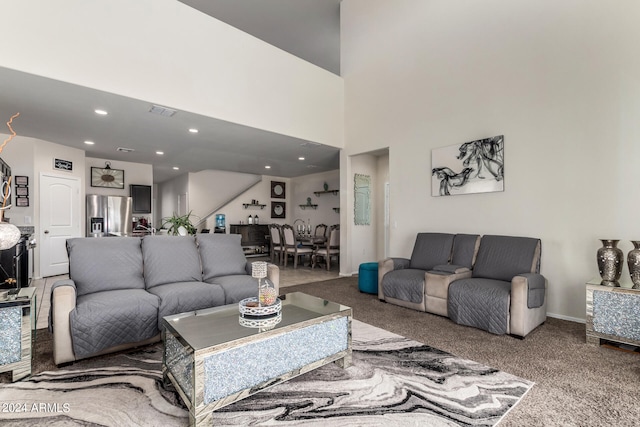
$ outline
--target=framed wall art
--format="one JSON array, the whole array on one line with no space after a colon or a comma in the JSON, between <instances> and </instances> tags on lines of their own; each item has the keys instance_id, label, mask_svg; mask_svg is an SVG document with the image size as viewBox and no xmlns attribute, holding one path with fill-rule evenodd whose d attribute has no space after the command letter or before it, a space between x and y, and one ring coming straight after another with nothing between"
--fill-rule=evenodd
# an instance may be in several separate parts
<instances>
[{"instance_id":1,"label":"framed wall art","mask_svg":"<svg viewBox=\"0 0 640 427\"><path fill-rule=\"evenodd\" d=\"M285 218L286 216L286 206L285 202L273 201L271 203L271 218Z\"/></svg>"},{"instance_id":2,"label":"framed wall art","mask_svg":"<svg viewBox=\"0 0 640 427\"><path fill-rule=\"evenodd\" d=\"M504 135L492 137L449 146L432 150L431 156L432 164L432 196L447 196L459 194L463 194L504 191Z\"/></svg>"},{"instance_id":3,"label":"framed wall art","mask_svg":"<svg viewBox=\"0 0 640 427\"><path fill-rule=\"evenodd\" d=\"M124 170L112 169L108 163L104 168L96 167L91 167L91 187L104 187L109 188L124 189Z\"/></svg>"},{"instance_id":4,"label":"framed wall art","mask_svg":"<svg viewBox=\"0 0 640 427\"><path fill-rule=\"evenodd\" d=\"M271 181L271 198L278 198L283 199L287 196L285 196L286 190L286 183L284 182L275 181Z\"/></svg>"}]
</instances>

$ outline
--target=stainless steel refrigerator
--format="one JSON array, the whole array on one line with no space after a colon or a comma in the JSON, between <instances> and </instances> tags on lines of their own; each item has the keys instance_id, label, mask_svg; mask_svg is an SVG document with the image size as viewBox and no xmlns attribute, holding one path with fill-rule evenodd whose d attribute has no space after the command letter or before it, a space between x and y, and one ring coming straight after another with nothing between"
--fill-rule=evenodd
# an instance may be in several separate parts
<instances>
[{"instance_id":1,"label":"stainless steel refrigerator","mask_svg":"<svg viewBox=\"0 0 640 427\"><path fill-rule=\"evenodd\" d=\"M116 236L132 236L132 198L123 196L87 195L86 206L86 219L87 223L86 236L91 237Z\"/></svg>"}]
</instances>

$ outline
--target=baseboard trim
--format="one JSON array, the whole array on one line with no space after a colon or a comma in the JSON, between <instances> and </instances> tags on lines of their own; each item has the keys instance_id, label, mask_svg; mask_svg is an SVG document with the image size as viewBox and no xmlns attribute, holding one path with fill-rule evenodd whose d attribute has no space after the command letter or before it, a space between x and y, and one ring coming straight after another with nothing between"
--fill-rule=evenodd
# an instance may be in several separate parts
<instances>
[{"instance_id":1,"label":"baseboard trim","mask_svg":"<svg viewBox=\"0 0 640 427\"><path fill-rule=\"evenodd\" d=\"M567 316L553 313L547 313L548 318L549 317L556 318L563 320L564 320L585 324L587 320L584 319Z\"/></svg>"},{"instance_id":2,"label":"baseboard trim","mask_svg":"<svg viewBox=\"0 0 640 427\"><path fill-rule=\"evenodd\" d=\"M351 277L355 274L353 273L339 273L339 276L342 277Z\"/></svg>"}]
</instances>

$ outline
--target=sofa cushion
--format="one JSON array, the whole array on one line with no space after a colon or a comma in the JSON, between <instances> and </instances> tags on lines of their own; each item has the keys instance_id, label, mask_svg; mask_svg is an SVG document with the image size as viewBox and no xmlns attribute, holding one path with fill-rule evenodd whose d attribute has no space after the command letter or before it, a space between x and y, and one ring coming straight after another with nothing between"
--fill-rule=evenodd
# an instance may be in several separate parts
<instances>
[{"instance_id":1,"label":"sofa cushion","mask_svg":"<svg viewBox=\"0 0 640 427\"><path fill-rule=\"evenodd\" d=\"M200 282L178 282L159 285L149 289L149 292L159 297L160 303L157 321L160 329L163 330L163 325L162 318L170 315L223 305L225 304L225 297L223 289L218 285Z\"/></svg>"},{"instance_id":2,"label":"sofa cushion","mask_svg":"<svg viewBox=\"0 0 640 427\"><path fill-rule=\"evenodd\" d=\"M77 297L75 309L71 311L69 320L72 337L73 350L77 359L84 358L114 346L124 344L137 342L152 338L159 333L158 326L158 308L160 303L159 298L143 289L128 289L97 292Z\"/></svg>"},{"instance_id":3,"label":"sofa cushion","mask_svg":"<svg viewBox=\"0 0 640 427\"><path fill-rule=\"evenodd\" d=\"M140 238L130 237L107 237L103 238L72 238L67 240L67 250L69 258L69 276L75 283L77 296L81 296L96 292L121 289L144 289L144 285L141 243Z\"/></svg>"},{"instance_id":4,"label":"sofa cushion","mask_svg":"<svg viewBox=\"0 0 640 427\"><path fill-rule=\"evenodd\" d=\"M385 297L393 298L418 304L422 302L425 294L424 290L425 274L425 270L411 269L402 269L389 272L385 274L382 281L382 285Z\"/></svg>"},{"instance_id":5,"label":"sofa cushion","mask_svg":"<svg viewBox=\"0 0 640 427\"><path fill-rule=\"evenodd\" d=\"M197 240L203 267L203 280L209 282L211 278L222 276L247 274L245 269L247 262L242 249L241 242L241 235L237 234L217 234L197 234Z\"/></svg>"},{"instance_id":6,"label":"sofa cushion","mask_svg":"<svg viewBox=\"0 0 640 427\"><path fill-rule=\"evenodd\" d=\"M448 292L448 314L451 320L458 324L475 327L496 334L504 334L508 332L509 323L510 297L511 283L507 281L478 278L469 278L455 281L450 284Z\"/></svg>"},{"instance_id":7,"label":"sofa cushion","mask_svg":"<svg viewBox=\"0 0 640 427\"><path fill-rule=\"evenodd\" d=\"M511 281L513 277L519 274L536 272L539 255L539 239L523 237L501 236L485 235L482 238L476 261L473 270L473 277L494 279L498 280Z\"/></svg>"},{"instance_id":8,"label":"sofa cushion","mask_svg":"<svg viewBox=\"0 0 640 427\"><path fill-rule=\"evenodd\" d=\"M236 303L245 298L258 296L258 280L249 275L243 274L241 275L231 275L209 279L208 282L218 285L224 289L225 304L229 304Z\"/></svg>"},{"instance_id":9,"label":"sofa cushion","mask_svg":"<svg viewBox=\"0 0 640 427\"><path fill-rule=\"evenodd\" d=\"M454 238L454 234L436 233L418 233L410 261L410 269L430 270L437 265L449 263Z\"/></svg>"},{"instance_id":10,"label":"sofa cushion","mask_svg":"<svg viewBox=\"0 0 640 427\"><path fill-rule=\"evenodd\" d=\"M194 237L190 236L145 236L142 240L142 251L144 263L144 278L147 289L168 283L202 281L202 273L200 259Z\"/></svg>"},{"instance_id":11,"label":"sofa cushion","mask_svg":"<svg viewBox=\"0 0 640 427\"><path fill-rule=\"evenodd\" d=\"M451 264L472 269L474 261L474 257L476 253L477 245L480 235L459 234L455 234L452 253Z\"/></svg>"}]
</instances>

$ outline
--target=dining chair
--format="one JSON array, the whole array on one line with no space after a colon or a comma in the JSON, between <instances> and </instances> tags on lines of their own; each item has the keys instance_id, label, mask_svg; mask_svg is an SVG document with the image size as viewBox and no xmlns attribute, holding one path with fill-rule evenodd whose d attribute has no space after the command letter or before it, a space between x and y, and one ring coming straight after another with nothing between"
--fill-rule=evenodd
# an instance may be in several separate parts
<instances>
[{"instance_id":1,"label":"dining chair","mask_svg":"<svg viewBox=\"0 0 640 427\"><path fill-rule=\"evenodd\" d=\"M316 246L323 244L327 239L326 235L327 231L327 225L325 224L318 224L315 228L314 234L312 238L313 244Z\"/></svg>"},{"instance_id":2,"label":"dining chair","mask_svg":"<svg viewBox=\"0 0 640 427\"><path fill-rule=\"evenodd\" d=\"M281 225L273 223L269 224L269 228L271 241L271 262L274 263L277 256L279 262L277 263L282 264L283 260L283 253L284 247L282 237Z\"/></svg>"},{"instance_id":3,"label":"dining chair","mask_svg":"<svg viewBox=\"0 0 640 427\"><path fill-rule=\"evenodd\" d=\"M318 261L318 257L322 257L325 259L326 265L327 270L330 270L330 260L332 256L339 256L340 250L340 230L339 226L332 226L325 246L321 246L317 248L314 252L312 256L312 267L313 269Z\"/></svg>"},{"instance_id":4,"label":"dining chair","mask_svg":"<svg viewBox=\"0 0 640 427\"><path fill-rule=\"evenodd\" d=\"M296 269L299 257L307 255L311 256L313 253L313 249L309 247L299 247L295 237L295 235L293 227L287 224L282 225L282 234L284 247L283 251L284 261L283 266L286 268L288 260L288 255L293 255L294 259L294 269Z\"/></svg>"}]
</instances>

